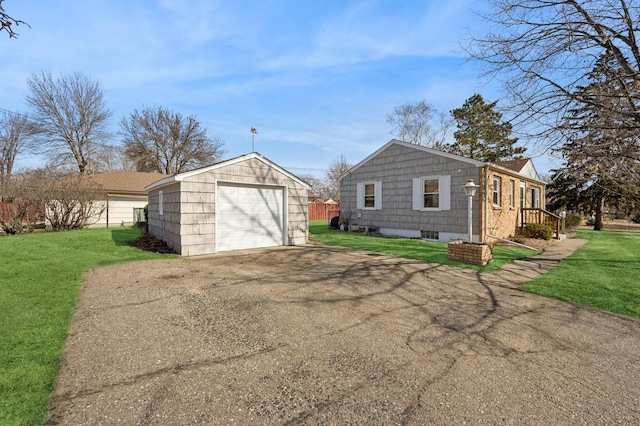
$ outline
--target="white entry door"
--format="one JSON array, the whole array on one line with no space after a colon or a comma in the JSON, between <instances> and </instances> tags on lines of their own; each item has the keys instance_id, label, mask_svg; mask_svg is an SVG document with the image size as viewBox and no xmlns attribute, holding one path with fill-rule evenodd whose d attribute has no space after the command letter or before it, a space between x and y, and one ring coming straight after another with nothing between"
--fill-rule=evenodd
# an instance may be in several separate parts
<instances>
[{"instance_id":1,"label":"white entry door","mask_svg":"<svg viewBox=\"0 0 640 426\"><path fill-rule=\"evenodd\" d=\"M284 189L278 187L256 186L233 184L219 183L217 187L216 214L216 227L215 231L216 245L216 251L221 251L276 246L285 245L284 230L285 226L284 201Z\"/></svg>"}]
</instances>

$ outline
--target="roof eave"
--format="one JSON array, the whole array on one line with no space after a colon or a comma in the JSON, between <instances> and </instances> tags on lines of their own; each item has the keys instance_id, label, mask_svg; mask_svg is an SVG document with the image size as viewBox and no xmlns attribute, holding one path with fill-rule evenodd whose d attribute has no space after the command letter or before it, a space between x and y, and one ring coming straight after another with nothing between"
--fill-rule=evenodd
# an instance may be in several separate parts
<instances>
[{"instance_id":1,"label":"roof eave","mask_svg":"<svg viewBox=\"0 0 640 426\"><path fill-rule=\"evenodd\" d=\"M525 179L544 185L548 184L545 181L531 177L511 169L492 163L488 164L489 167L511 175L514 175L524 179ZM539 176L537 172L536 170L536 175ZM533 167L533 162L532 165ZM535 166L534 169L535 171Z\"/></svg>"},{"instance_id":2,"label":"roof eave","mask_svg":"<svg viewBox=\"0 0 640 426\"><path fill-rule=\"evenodd\" d=\"M310 187L308 184L299 178L260 154L254 152L220 162L198 169L178 174L162 180L153 183L145 188L148 191L169 185L173 183L182 181L188 178L199 174L204 173L223 167L231 165L250 159L256 159L274 168L283 174L309 189Z\"/></svg>"},{"instance_id":3,"label":"roof eave","mask_svg":"<svg viewBox=\"0 0 640 426\"><path fill-rule=\"evenodd\" d=\"M457 155L448 153L430 148L402 141L396 139L392 139L377 150L355 165L350 168L341 175L338 180L340 181L347 175L355 171L387 148L393 145L403 146L409 148L448 158L467 163L477 167L482 167L488 164L483 162L482 162Z\"/></svg>"}]
</instances>

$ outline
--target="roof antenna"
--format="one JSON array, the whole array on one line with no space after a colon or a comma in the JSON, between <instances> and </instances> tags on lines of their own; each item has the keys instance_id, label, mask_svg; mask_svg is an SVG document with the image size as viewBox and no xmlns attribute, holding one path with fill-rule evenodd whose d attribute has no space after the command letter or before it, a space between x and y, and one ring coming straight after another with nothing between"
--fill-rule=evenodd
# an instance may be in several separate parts
<instances>
[{"instance_id":1,"label":"roof antenna","mask_svg":"<svg viewBox=\"0 0 640 426\"><path fill-rule=\"evenodd\" d=\"M250 130L252 134L252 152L255 152L254 145L254 137L258 132L256 128L252 126Z\"/></svg>"}]
</instances>

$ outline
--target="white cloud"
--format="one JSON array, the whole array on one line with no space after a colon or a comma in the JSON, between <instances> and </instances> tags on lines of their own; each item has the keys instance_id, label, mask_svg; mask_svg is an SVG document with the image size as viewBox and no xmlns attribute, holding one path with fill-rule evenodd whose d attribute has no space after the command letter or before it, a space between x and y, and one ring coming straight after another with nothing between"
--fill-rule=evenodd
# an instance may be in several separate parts
<instances>
[{"instance_id":1,"label":"white cloud","mask_svg":"<svg viewBox=\"0 0 640 426\"><path fill-rule=\"evenodd\" d=\"M290 0L253 1L191 0L86 0L81 2L70 0L12 0L12 11L33 27L20 30L20 39L0 41L11 61L2 65L0 108L24 110L25 81L33 71L46 70L55 74L79 71L102 82L109 107L115 110L113 127L121 116L144 106L162 105L185 114L193 114L209 128L212 136L224 137L230 156L250 151L250 126L261 129L256 146L282 165L321 169L342 153L352 162L359 161L391 138L384 116L398 104L425 99L441 110L453 109L478 90L489 99L497 98L476 83L472 66L461 64L457 44L467 25L474 25L475 16L469 12L474 0L384 1L301 2Z\"/></svg>"}]
</instances>

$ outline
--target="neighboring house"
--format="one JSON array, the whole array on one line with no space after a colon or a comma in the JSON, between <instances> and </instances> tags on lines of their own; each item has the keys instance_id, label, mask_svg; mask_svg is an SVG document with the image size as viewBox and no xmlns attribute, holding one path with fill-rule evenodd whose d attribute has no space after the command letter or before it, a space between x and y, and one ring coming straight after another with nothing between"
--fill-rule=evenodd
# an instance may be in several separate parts
<instances>
[{"instance_id":1,"label":"neighboring house","mask_svg":"<svg viewBox=\"0 0 640 426\"><path fill-rule=\"evenodd\" d=\"M308 236L308 184L259 154L252 153L170 177L149 185L149 216L148 229L151 234L167 242L169 246L184 256L209 254L221 251L274 246L306 244Z\"/></svg>"},{"instance_id":2,"label":"neighboring house","mask_svg":"<svg viewBox=\"0 0 640 426\"><path fill-rule=\"evenodd\" d=\"M445 242L468 238L468 199L462 187L470 179L480 186L472 201L473 239L476 243L512 238L524 222L543 222L552 220L556 229L560 219L541 209L545 204L545 184L538 175L530 159L491 163L487 163L396 140L392 140L351 168L340 177L341 199L341 218L355 230L376 231L382 234L412 238L420 238Z\"/></svg>"},{"instance_id":3,"label":"neighboring house","mask_svg":"<svg viewBox=\"0 0 640 426\"><path fill-rule=\"evenodd\" d=\"M309 191L308 196L308 203L323 203L326 201L322 197Z\"/></svg>"},{"instance_id":4,"label":"neighboring house","mask_svg":"<svg viewBox=\"0 0 640 426\"><path fill-rule=\"evenodd\" d=\"M94 227L99 226L105 226L110 227L124 225L129 226L134 224L140 220L144 221L144 215L140 219L139 215L148 202L148 194L145 187L158 180L168 177L166 174L154 173L145 173L129 171L114 171L94 175L90 178L95 182L101 185L106 194L106 198L104 201L104 211L97 220L90 225Z\"/></svg>"}]
</instances>

